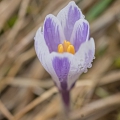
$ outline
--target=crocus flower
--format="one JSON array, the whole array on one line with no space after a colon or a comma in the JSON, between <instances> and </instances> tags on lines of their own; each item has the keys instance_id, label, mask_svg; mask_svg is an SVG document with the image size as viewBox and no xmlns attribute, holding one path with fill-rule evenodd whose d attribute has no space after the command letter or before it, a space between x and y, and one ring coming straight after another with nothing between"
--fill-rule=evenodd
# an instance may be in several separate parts
<instances>
[{"instance_id":1,"label":"crocus flower","mask_svg":"<svg viewBox=\"0 0 120 120\"><path fill-rule=\"evenodd\" d=\"M35 49L38 57L41 63L45 69L51 76L59 90L62 95L63 100L66 106L69 106L69 92L73 86L75 82L82 73L87 71L87 68L93 67L92 66L91 62L93 61L95 52L95 47L93 38L89 38L89 24L87 20L85 20L85 18L81 11L75 3L76 2L72 1L69 4L58 13L57 17L51 14L47 15L44 22L43 29L39 28L35 36Z\"/></svg>"}]
</instances>

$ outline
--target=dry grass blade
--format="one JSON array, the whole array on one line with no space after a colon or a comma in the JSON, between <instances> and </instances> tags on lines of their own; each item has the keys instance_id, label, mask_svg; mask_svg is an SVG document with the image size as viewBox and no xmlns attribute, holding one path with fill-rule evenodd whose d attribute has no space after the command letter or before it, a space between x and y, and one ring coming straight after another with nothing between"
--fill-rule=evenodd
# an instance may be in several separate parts
<instances>
[{"instance_id":1,"label":"dry grass blade","mask_svg":"<svg viewBox=\"0 0 120 120\"><path fill-rule=\"evenodd\" d=\"M14 120L14 116L12 115L4 105L0 99L0 110L7 119L8 117L8 120L9 120L13 119Z\"/></svg>"},{"instance_id":2,"label":"dry grass blade","mask_svg":"<svg viewBox=\"0 0 120 120\"><path fill-rule=\"evenodd\" d=\"M77 5L83 10L87 8L93 3L94 3L94 0L88 0L90 1L86 0L84 0L80 2L81 3Z\"/></svg>"},{"instance_id":3,"label":"dry grass blade","mask_svg":"<svg viewBox=\"0 0 120 120\"><path fill-rule=\"evenodd\" d=\"M35 88L36 87L49 88L53 86L53 84L52 79L49 79L45 81L42 80L38 81L38 79L34 79L22 77L17 77L15 78L9 77L5 78L3 78L5 79L1 81L0 84L0 91L2 91L4 87L2 86L13 85L11 86L22 87L30 87Z\"/></svg>"},{"instance_id":4,"label":"dry grass blade","mask_svg":"<svg viewBox=\"0 0 120 120\"><path fill-rule=\"evenodd\" d=\"M24 21L24 18L26 14L27 8L29 4L30 0L24 0L26 1L22 0L20 8L18 15L18 19L12 29L9 33L6 38L6 43L5 41L6 45L5 43L1 51L1 52L5 51L4 52L6 51L8 54L8 51L12 45L13 42L16 36L19 32Z\"/></svg>"},{"instance_id":5,"label":"dry grass blade","mask_svg":"<svg viewBox=\"0 0 120 120\"><path fill-rule=\"evenodd\" d=\"M15 115L14 116L16 120L18 120L25 114L36 106L50 97L55 93L57 92L57 89L54 87L44 93L39 97L37 98L29 104L22 110ZM13 118L13 120L14 120L14 119Z\"/></svg>"},{"instance_id":6,"label":"dry grass blade","mask_svg":"<svg viewBox=\"0 0 120 120\"><path fill-rule=\"evenodd\" d=\"M99 112L101 111L106 112L103 110L107 109L108 111L106 114L109 112L110 112L109 109L111 109L111 111L117 108L120 107L120 93L118 93L118 94L110 96L110 97L99 100L89 104L79 110L75 111L72 112L70 116L70 118L72 118L74 120L92 120L94 119L92 118L97 119L100 117L102 116L97 115ZM93 114L92 116L91 114L92 114ZM102 113L101 115L103 115ZM96 114L95 113L98 113ZM94 115L95 114L95 117Z\"/></svg>"},{"instance_id":7,"label":"dry grass blade","mask_svg":"<svg viewBox=\"0 0 120 120\"><path fill-rule=\"evenodd\" d=\"M13 0L8 1L10 2L6 1L6 5L4 5L4 6L0 12L1 19L0 26L0 32L3 27L5 23L13 13L14 11L15 13L15 11L18 7L21 1L22 0L16 0L18 1L14 0ZM4 1L3 0L3 2L4 2Z\"/></svg>"},{"instance_id":8,"label":"dry grass blade","mask_svg":"<svg viewBox=\"0 0 120 120\"><path fill-rule=\"evenodd\" d=\"M91 34L93 34L99 31L99 30L103 30L105 28L106 29L112 22L116 20L116 16L120 14L120 1L119 0L115 0L117 1L112 5L113 6L109 8L104 14L94 21L91 25Z\"/></svg>"},{"instance_id":9,"label":"dry grass blade","mask_svg":"<svg viewBox=\"0 0 120 120\"><path fill-rule=\"evenodd\" d=\"M59 100L55 97L48 105L49 106L46 106L45 110L38 113L33 120L48 120L48 119L53 117L54 116L58 114L59 111L60 113L60 105L57 104L61 101L57 101ZM54 108L54 109L53 110L53 108Z\"/></svg>"},{"instance_id":10,"label":"dry grass blade","mask_svg":"<svg viewBox=\"0 0 120 120\"><path fill-rule=\"evenodd\" d=\"M88 104L86 103L90 102L91 99L97 86L99 83L99 78L106 70L107 72L107 70L111 64L112 62L112 58L111 58L107 56L104 57L104 58L99 61L96 62L98 62L94 69L90 72L89 73L88 75L90 79L91 74L93 78L92 77L93 81L92 79L92 84L89 89L88 91L88 95L87 93L85 99L84 104ZM104 65L105 64L99 71L99 69L101 66L104 61Z\"/></svg>"}]
</instances>

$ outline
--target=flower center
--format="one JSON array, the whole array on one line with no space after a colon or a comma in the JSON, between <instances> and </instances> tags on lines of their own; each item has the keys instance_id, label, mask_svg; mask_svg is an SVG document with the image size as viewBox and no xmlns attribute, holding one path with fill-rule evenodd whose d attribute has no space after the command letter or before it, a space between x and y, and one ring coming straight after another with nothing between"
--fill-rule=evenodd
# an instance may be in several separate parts
<instances>
[{"instance_id":1,"label":"flower center","mask_svg":"<svg viewBox=\"0 0 120 120\"><path fill-rule=\"evenodd\" d=\"M68 52L72 54L75 54L75 50L74 47L69 41L65 40L64 40L63 44L59 44L58 47L58 51L59 53Z\"/></svg>"}]
</instances>

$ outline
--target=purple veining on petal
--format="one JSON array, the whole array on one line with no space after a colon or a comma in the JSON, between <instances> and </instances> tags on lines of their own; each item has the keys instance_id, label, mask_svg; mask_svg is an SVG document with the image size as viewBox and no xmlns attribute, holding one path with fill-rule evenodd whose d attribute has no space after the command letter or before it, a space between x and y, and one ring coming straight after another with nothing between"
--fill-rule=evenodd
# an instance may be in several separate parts
<instances>
[{"instance_id":1,"label":"purple veining on petal","mask_svg":"<svg viewBox=\"0 0 120 120\"><path fill-rule=\"evenodd\" d=\"M79 19L83 19L84 18L82 13L78 6L76 5L74 1L71 1L68 5L59 12L57 16L60 21L63 28L64 33L66 40L70 41L70 39L73 29L75 22L79 20Z\"/></svg>"},{"instance_id":2,"label":"purple veining on petal","mask_svg":"<svg viewBox=\"0 0 120 120\"><path fill-rule=\"evenodd\" d=\"M85 20L80 20L78 21L77 21L74 27L74 28L71 39L72 39L72 42L75 48L76 51L76 53L82 43L88 40L89 36L89 23Z\"/></svg>"},{"instance_id":3,"label":"purple veining on petal","mask_svg":"<svg viewBox=\"0 0 120 120\"><path fill-rule=\"evenodd\" d=\"M66 58L63 58L55 57L52 62L53 66L54 69L59 79L61 86L62 89L65 90L67 89L67 79L70 67L70 62L69 64L68 58L64 57Z\"/></svg>"},{"instance_id":4,"label":"purple veining on petal","mask_svg":"<svg viewBox=\"0 0 120 120\"><path fill-rule=\"evenodd\" d=\"M68 17L66 21L66 27L64 28L64 32L66 39L66 40L70 40L70 39L73 29L75 22L80 19L80 13L77 7L71 6L70 7L68 12L68 16L66 17Z\"/></svg>"},{"instance_id":5,"label":"purple veining on petal","mask_svg":"<svg viewBox=\"0 0 120 120\"><path fill-rule=\"evenodd\" d=\"M57 22L59 22L55 16L51 15L49 15L48 17L47 15L44 25L44 36L45 40L50 52L55 51L57 51L58 47L58 46L61 42L61 37L63 37L61 34L62 30L61 32L60 26L61 27L59 23Z\"/></svg>"}]
</instances>

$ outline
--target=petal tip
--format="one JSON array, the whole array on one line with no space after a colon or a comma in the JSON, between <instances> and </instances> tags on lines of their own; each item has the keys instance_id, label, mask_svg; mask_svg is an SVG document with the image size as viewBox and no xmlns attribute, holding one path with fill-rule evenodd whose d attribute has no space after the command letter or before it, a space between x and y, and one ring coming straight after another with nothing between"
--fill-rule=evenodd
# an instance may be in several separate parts
<instances>
[{"instance_id":1,"label":"petal tip","mask_svg":"<svg viewBox=\"0 0 120 120\"><path fill-rule=\"evenodd\" d=\"M75 1L71 1L70 0L69 5L76 5Z\"/></svg>"},{"instance_id":2,"label":"petal tip","mask_svg":"<svg viewBox=\"0 0 120 120\"><path fill-rule=\"evenodd\" d=\"M44 23L45 25L45 23L48 19L51 20L57 18L52 14L48 14L45 18Z\"/></svg>"},{"instance_id":3,"label":"petal tip","mask_svg":"<svg viewBox=\"0 0 120 120\"><path fill-rule=\"evenodd\" d=\"M52 14L48 14L45 18L51 18L56 17Z\"/></svg>"},{"instance_id":4,"label":"petal tip","mask_svg":"<svg viewBox=\"0 0 120 120\"><path fill-rule=\"evenodd\" d=\"M82 13L81 9L76 5L75 1L70 1L68 5L66 7L68 6L69 9L71 5L73 8L77 8L79 11L81 15L81 18L80 19L86 18L85 17Z\"/></svg>"},{"instance_id":5,"label":"petal tip","mask_svg":"<svg viewBox=\"0 0 120 120\"><path fill-rule=\"evenodd\" d=\"M95 45L94 38L90 38L90 40L88 41L90 41L93 48L95 49Z\"/></svg>"},{"instance_id":6,"label":"petal tip","mask_svg":"<svg viewBox=\"0 0 120 120\"><path fill-rule=\"evenodd\" d=\"M68 3L68 7L69 5L72 6L76 7L80 9L76 4L75 1L71 1Z\"/></svg>"}]
</instances>

